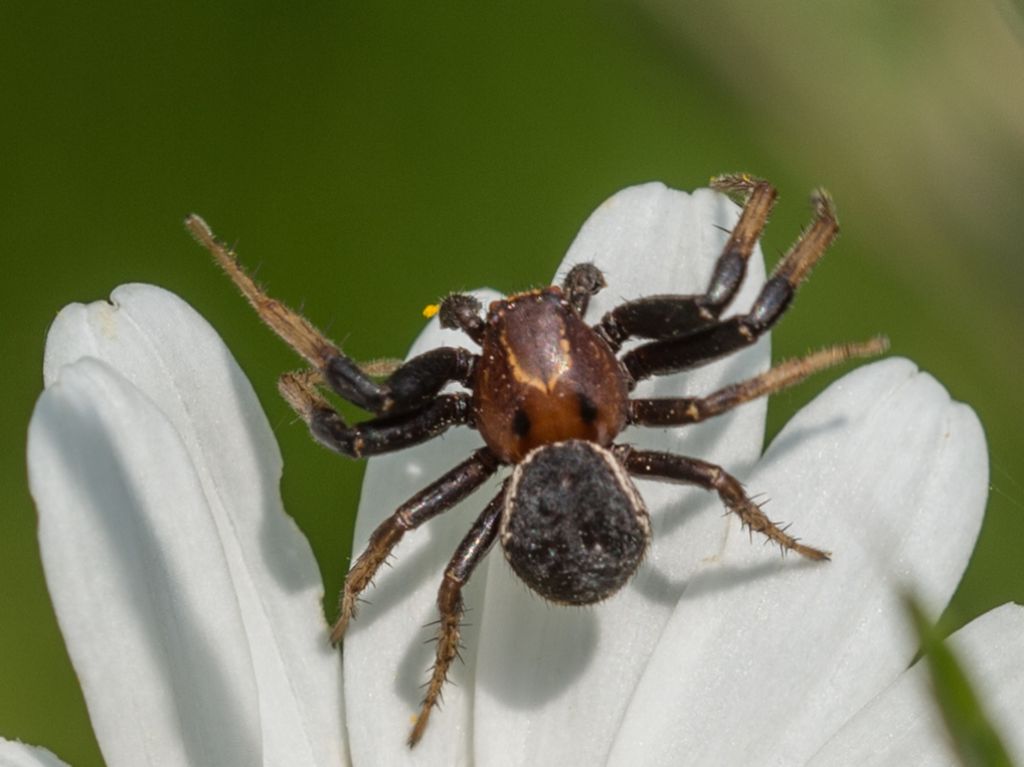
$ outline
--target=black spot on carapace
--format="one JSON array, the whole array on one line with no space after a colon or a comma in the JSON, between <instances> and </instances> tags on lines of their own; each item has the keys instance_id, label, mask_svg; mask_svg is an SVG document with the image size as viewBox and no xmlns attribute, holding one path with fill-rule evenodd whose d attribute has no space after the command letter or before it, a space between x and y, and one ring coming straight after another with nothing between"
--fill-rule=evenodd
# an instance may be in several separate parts
<instances>
[{"instance_id":1,"label":"black spot on carapace","mask_svg":"<svg viewBox=\"0 0 1024 767\"><path fill-rule=\"evenodd\" d=\"M529 417L525 411L521 409L517 409L513 417L513 430L517 437L524 437L530 432L531 424Z\"/></svg>"},{"instance_id":2,"label":"black spot on carapace","mask_svg":"<svg viewBox=\"0 0 1024 767\"><path fill-rule=\"evenodd\" d=\"M580 416L585 423L591 423L598 417L598 409L594 402L584 393L579 393L579 400Z\"/></svg>"}]
</instances>

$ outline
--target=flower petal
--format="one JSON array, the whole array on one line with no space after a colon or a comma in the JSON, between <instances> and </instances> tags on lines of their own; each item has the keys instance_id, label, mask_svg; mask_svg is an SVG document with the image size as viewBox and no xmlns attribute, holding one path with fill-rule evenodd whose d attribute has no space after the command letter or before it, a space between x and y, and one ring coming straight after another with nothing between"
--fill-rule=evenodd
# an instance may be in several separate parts
<instances>
[{"instance_id":1,"label":"flower petal","mask_svg":"<svg viewBox=\"0 0 1024 767\"><path fill-rule=\"evenodd\" d=\"M499 551L492 553L483 608L477 679L475 739L477 764L601 764L606 757L620 719L652 649L696 565L721 551L727 527L719 503L704 492L641 480L637 483L651 515L654 537L652 549L637 575L621 593L591 609L568 609L545 604L515 579ZM655 294L702 294L739 211L726 197L706 189L687 194L654 183L623 190L604 203L584 225L558 272L562 276L576 263L592 261L605 273L608 288L593 298L588 315L593 321L624 300ZM623 441L652 449L663 449L721 462L742 476L748 472L761 451L766 403L759 400L712 421L685 429L639 429L626 431ZM639 396L680 396L711 391L764 370L770 358L767 337L753 348L698 370L640 383L636 391ZM734 305L746 309L764 281L763 259L758 249L750 261L749 274Z\"/></svg>"},{"instance_id":2,"label":"flower petal","mask_svg":"<svg viewBox=\"0 0 1024 767\"><path fill-rule=\"evenodd\" d=\"M66 763L62 761L46 749L0 738L0 767L67 767Z\"/></svg>"},{"instance_id":3,"label":"flower petal","mask_svg":"<svg viewBox=\"0 0 1024 767\"><path fill-rule=\"evenodd\" d=\"M147 285L125 285L113 291L112 302L68 306L57 318L48 338L43 372L50 382L63 365L85 356L102 358L119 371L144 393L169 420L185 446L216 528L213 532L224 552L246 631L233 641L248 643L256 675L265 764L335 765L346 761L339 660L326 639L320 575L308 543L282 507L278 487L282 460L272 433L248 381L217 334L191 307L169 292Z\"/></svg>"},{"instance_id":4,"label":"flower petal","mask_svg":"<svg viewBox=\"0 0 1024 767\"><path fill-rule=\"evenodd\" d=\"M99 743L109 765L188 764L250 765L261 762L259 722L251 660L243 642L241 619L222 551L199 482L179 436L153 404L113 369L92 358L65 367L39 399L30 424L28 450L30 486L40 512L39 536L46 577L69 652L79 676Z\"/></svg>"},{"instance_id":5,"label":"flower petal","mask_svg":"<svg viewBox=\"0 0 1024 767\"><path fill-rule=\"evenodd\" d=\"M904 669L916 650L896 592L911 585L931 610L942 607L951 595L969 558L982 518L987 490L987 457L983 433L972 410L950 401L945 389L906 360L892 359L861 368L840 380L797 415L773 443L748 485L772 499L771 509L787 518L806 540L833 549L834 561L815 565L767 552L731 523L729 541L722 556L693 577L658 644L617 736L610 764L634 764L641 753L645 764L795 764L805 762L842 724Z\"/></svg>"},{"instance_id":6,"label":"flower petal","mask_svg":"<svg viewBox=\"0 0 1024 767\"><path fill-rule=\"evenodd\" d=\"M493 480L457 507L404 537L389 568L383 569L364 596L366 601L347 631L344 642L345 685L350 749L355 764L380 764L469 765L474 660L477 643L475 626L469 625L464 632L464 664L453 667L452 681L444 691L444 708L434 716L423 740L410 752L405 742L418 712L426 678L434 656L434 626L426 627L436 620L436 594L445 565L483 507L498 489ZM366 471L354 538L355 553L359 553L375 527L410 497L483 445L477 432L458 427L426 444L370 460ZM468 339L462 334L442 329L434 318L413 345L410 357L440 345L464 345ZM465 591L467 605L478 610L486 575L482 567ZM474 293L485 304L499 297L494 291Z\"/></svg>"},{"instance_id":7,"label":"flower petal","mask_svg":"<svg viewBox=\"0 0 1024 767\"><path fill-rule=\"evenodd\" d=\"M950 750L947 732L932 695L927 666L918 662L852 718L813 757L809 764L827 767L886 765L947 765L955 759ZM1008 603L985 614L950 636L948 640L979 696L989 719L999 732L1015 763L1024 763L1024 642L1024 606Z\"/></svg>"}]
</instances>

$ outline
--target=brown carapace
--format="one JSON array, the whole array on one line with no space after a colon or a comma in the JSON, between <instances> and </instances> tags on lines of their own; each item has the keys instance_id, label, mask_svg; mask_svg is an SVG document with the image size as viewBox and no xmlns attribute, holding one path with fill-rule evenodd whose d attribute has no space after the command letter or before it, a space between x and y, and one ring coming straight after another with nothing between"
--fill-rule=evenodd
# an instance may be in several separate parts
<instances>
[{"instance_id":1,"label":"brown carapace","mask_svg":"<svg viewBox=\"0 0 1024 767\"><path fill-rule=\"evenodd\" d=\"M471 384L474 421L488 447L504 463L519 463L535 447L571 439L586 440L607 447L628 422L628 386L626 373L608 344L584 322L559 287L555 286L520 294L490 305Z\"/></svg>"},{"instance_id":2,"label":"brown carapace","mask_svg":"<svg viewBox=\"0 0 1024 767\"><path fill-rule=\"evenodd\" d=\"M592 325L584 321L590 297L606 285L598 267L578 263L561 284L493 302L484 316L478 300L462 293L448 296L439 306L441 326L461 330L480 350L441 346L398 365L383 380L348 357L303 317L268 296L239 265L233 252L218 240L197 215L185 223L247 297L263 320L312 365L312 369L283 375L278 388L321 443L353 459L398 450L427 440L458 424L478 429L485 445L407 501L378 526L347 575L330 640L339 643L356 610L357 600L404 534L456 505L505 465L513 471L459 544L444 572L437 599L440 616L435 661L408 745L414 746L423 735L459 647L464 585L493 544L499 539L509 565L530 588L551 602L590 605L616 593L637 570L651 539L646 507L630 476L689 483L715 492L744 526L809 559L828 560L827 552L805 545L771 522L725 469L695 458L637 449L614 441L626 426L677 427L706 420L750 400L792 386L813 373L854 357L878 355L888 346L885 339L828 347L702 397L651 399L629 397L638 381L703 365L752 345L781 318L799 286L836 236L839 228L829 196L820 190L813 195L814 219L773 271L748 311L722 318L744 278L746 266L777 196L771 184L743 174L715 178L714 188L744 197L743 211L719 258L704 294L662 295L626 301ZM323 386L375 417L349 425L319 392ZM627 339L638 342L622 355L619 348ZM447 391L450 383L460 384L464 391Z\"/></svg>"}]
</instances>

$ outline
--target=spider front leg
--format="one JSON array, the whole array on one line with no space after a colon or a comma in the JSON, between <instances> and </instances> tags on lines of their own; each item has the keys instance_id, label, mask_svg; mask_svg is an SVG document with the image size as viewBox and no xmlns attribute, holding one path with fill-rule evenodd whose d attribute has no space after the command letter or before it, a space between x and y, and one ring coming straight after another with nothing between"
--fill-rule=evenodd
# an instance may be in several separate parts
<instances>
[{"instance_id":1,"label":"spider front leg","mask_svg":"<svg viewBox=\"0 0 1024 767\"><path fill-rule=\"evenodd\" d=\"M699 328L694 332L644 344L623 355L622 363L635 381L655 375L669 374L702 365L753 344L776 323L788 307L798 288L838 234L838 223L831 200L823 190L818 190L812 197L815 213L814 220L778 264L748 312Z\"/></svg>"},{"instance_id":2,"label":"spider front leg","mask_svg":"<svg viewBox=\"0 0 1024 767\"><path fill-rule=\"evenodd\" d=\"M380 416L393 415L410 412L426 404L449 382L468 384L476 357L464 348L444 347L432 350L401 364L384 383L379 383L299 313L269 296L242 267L233 251L215 237L205 221L193 213L185 221L186 226L195 239L209 251L221 267L248 300L262 320L283 340L322 374L322 380L339 395L358 407Z\"/></svg>"},{"instance_id":3,"label":"spider front leg","mask_svg":"<svg viewBox=\"0 0 1024 767\"><path fill-rule=\"evenodd\" d=\"M481 449L408 500L374 530L365 549L347 574L339 601L339 616L331 630L330 641L335 644L341 641L350 620L354 617L359 596L370 583L378 570L405 534L454 506L480 487L497 470L498 462L488 449Z\"/></svg>"},{"instance_id":4,"label":"spider front leg","mask_svg":"<svg viewBox=\"0 0 1024 767\"><path fill-rule=\"evenodd\" d=\"M356 458L389 452L421 443L442 433L452 426L470 424L472 416L470 396L463 394L437 395L415 411L368 420L355 425L349 425L316 390L316 385L323 380L320 371L301 371L280 376L278 387L281 395L307 424L314 438L323 445L347 457Z\"/></svg>"},{"instance_id":5,"label":"spider front leg","mask_svg":"<svg viewBox=\"0 0 1024 767\"><path fill-rule=\"evenodd\" d=\"M664 339L687 334L715 322L734 297L744 279L748 261L764 228L777 196L775 188L763 180L741 174L717 177L712 182L712 187L722 192L740 192L747 195L740 217L716 263L710 282L704 294L651 296L624 303L607 313L594 328L616 351L628 337Z\"/></svg>"},{"instance_id":6,"label":"spider front leg","mask_svg":"<svg viewBox=\"0 0 1024 767\"><path fill-rule=\"evenodd\" d=\"M493 545L499 530L505 492L504 485L502 490L488 505L474 523L469 532L460 543L445 570L437 601L440 616L437 641L436 656L419 715L408 739L408 746L413 747L420 740L426 728L431 711L437 705L452 662L459 656L461 625L464 609L462 590L477 566Z\"/></svg>"},{"instance_id":7,"label":"spider front leg","mask_svg":"<svg viewBox=\"0 0 1024 767\"><path fill-rule=\"evenodd\" d=\"M630 473L641 477L656 478L696 485L717 493L726 507L740 518L742 524L754 532L760 533L779 545L784 552L791 550L809 559L816 560L830 560L830 553L803 544L773 523L764 513L745 493L740 482L719 466L697 459L661 452L633 450L621 445L616 451Z\"/></svg>"}]
</instances>

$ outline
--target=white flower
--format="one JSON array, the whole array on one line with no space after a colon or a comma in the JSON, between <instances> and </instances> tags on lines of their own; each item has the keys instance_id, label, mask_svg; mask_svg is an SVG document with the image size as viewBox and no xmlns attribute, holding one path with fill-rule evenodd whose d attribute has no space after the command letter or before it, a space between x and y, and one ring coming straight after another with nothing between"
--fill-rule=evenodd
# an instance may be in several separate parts
<instances>
[{"instance_id":1,"label":"white flower","mask_svg":"<svg viewBox=\"0 0 1024 767\"><path fill-rule=\"evenodd\" d=\"M66 307L49 332L45 384L30 427L29 467L48 584L104 756L110 765L370 765L682 764L737 765L946 763L944 739L917 668L904 672L915 651L895 590L911 584L936 613L951 596L974 545L988 488L984 437L974 414L906 360L892 359L861 367L832 386L793 420L759 461L766 403L754 402L704 425L674 430L629 430L625 440L713 460L737 475L807 542L833 551L831 563L811 564L751 542L713 496L679 486L640 481L654 523L654 550L624 592L591 609L550 607L511 577L500 553L494 551L470 583L464 657L420 745L410 752L404 744L430 661L434 597L444 564L497 484L405 538L345 638L343 708L340 657L328 647L318 573L308 545L281 507L277 486L282 466L276 444L249 384L214 331L178 298L156 287L129 284L114 291L111 302ZM610 287L592 301L591 317L637 294L701 291L736 212L731 203L706 189L689 196L653 184L621 191L589 219L562 266L592 259L604 270ZM1024 754L1024 609L1007 605L966 627L955 639L979 681L983 698L1016 754ZM395 506L469 453L479 437L461 428L431 443L369 462L356 535L356 548ZM766 367L768 342L695 372L643 384L639 392L664 395L708 392ZM0 741L0 765L52 765L60 762L43 750ZM432 323L412 348L467 342ZM765 275L759 253L736 306L748 305Z\"/></svg>"}]
</instances>

